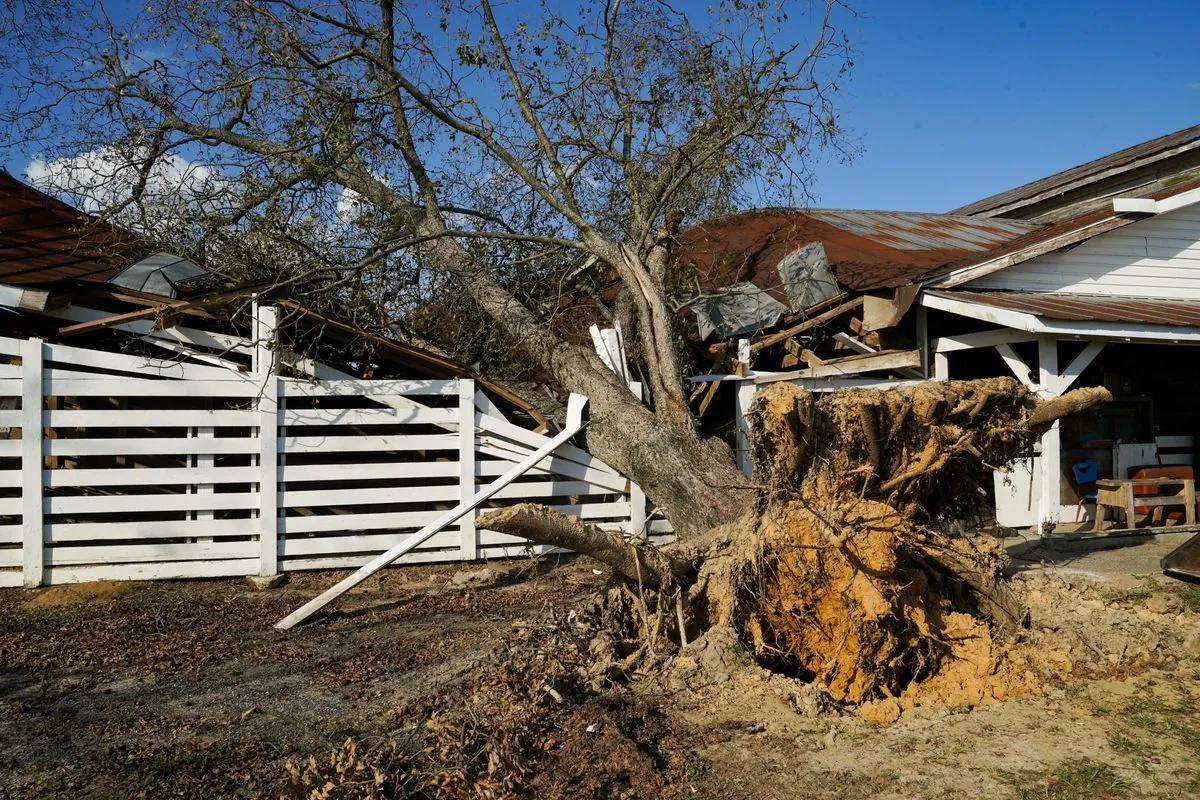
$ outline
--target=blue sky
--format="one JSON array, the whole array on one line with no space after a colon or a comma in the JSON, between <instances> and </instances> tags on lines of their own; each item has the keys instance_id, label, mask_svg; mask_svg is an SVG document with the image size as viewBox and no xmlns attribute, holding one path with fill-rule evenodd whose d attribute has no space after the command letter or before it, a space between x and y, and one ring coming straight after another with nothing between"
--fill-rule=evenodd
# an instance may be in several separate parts
<instances>
[{"instance_id":1,"label":"blue sky","mask_svg":"<svg viewBox=\"0 0 1200 800\"><path fill-rule=\"evenodd\" d=\"M818 169L817 199L823 206L930 211L943 211L1154 137L1200 122L1200 5L1194 0L1000 2L933 0L858 0L852 4L861 16L850 24L852 43L858 51L855 70L841 97L841 120L860 140L866 151L849 166L830 164Z\"/></svg>"},{"instance_id":2,"label":"blue sky","mask_svg":"<svg viewBox=\"0 0 1200 800\"><path fill-rule=\"evenodd\" d=\"M1133 3L1110 0L1007 0L847 0L860 15L847 23L857 64L839 97L840 120L863 151L851 164L823 163L817 166L816 201L826 207L943 211L1200 121L1200 7L1195 0L1142 0ZM701 14L711 0L679 0L680 5ZM10 153L8 168L22 173L29 161ZM812 29L797 22L796 38L808 40ZM791 0L806 8L811 0ZM108 4L120 10L120 0Z\"/></svg>"}]
</instances>

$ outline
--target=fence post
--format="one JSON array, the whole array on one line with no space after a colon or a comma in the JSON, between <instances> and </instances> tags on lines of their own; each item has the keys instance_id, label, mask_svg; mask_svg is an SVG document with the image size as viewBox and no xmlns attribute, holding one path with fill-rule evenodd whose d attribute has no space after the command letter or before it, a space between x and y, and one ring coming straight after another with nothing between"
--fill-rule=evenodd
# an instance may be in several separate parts
<instances>
[{"instance_id":1,"label":"fence post","mask_svg":"<svg viewBox=\"0 0 1200 800\"><path fill-rule=\"evenodd\" d=\"M630 537L635 541L646 541L649 537L649 533L646 527L647 520L646 513L647 502L644 492L638 484L630 483Z\"/></svg>"},{"instance_id":2,"label":"fence post","mask_svg":"<svg viewBox=\"0 0 1200 800\"><path fill-rule=\"evenodd\" d=\"M21 412L22 470L23 584L30 588L42 585L44 578L44 566L45 548L43 518L43 365L43 344L40 339L33 338L21 342L20 351L22 362L22 408Z\"/></svg>"},{"instance_id":3,"label":"fence post","mask_svg":"<svg viewBox=\"0 0 1200 800\"><path fill-rule=\"evenodd\" d=\"M475 384L473 379L461 377L458 381L459 395L459 455L460 477L460 502L466 502L475 495ZM472 561L478 559L478 535L475 523L476 512L472 510L460 519L460 559L466 561Z\"/></svg>"},{"instance_id":4,"label":"fence post","mask_svg":"<svg viewBox=\"0 0 1200 800\"><path fill-rule=\"evenodd\" d=\"M279 408L279 377L276 373L278 350L275 345L278 311L276 307L255 305L255 364L260 384L258 399L259 417L259 494L260 576L271 576L278 573L278 483L277 479Z\"/></svg>"}]
</instances>

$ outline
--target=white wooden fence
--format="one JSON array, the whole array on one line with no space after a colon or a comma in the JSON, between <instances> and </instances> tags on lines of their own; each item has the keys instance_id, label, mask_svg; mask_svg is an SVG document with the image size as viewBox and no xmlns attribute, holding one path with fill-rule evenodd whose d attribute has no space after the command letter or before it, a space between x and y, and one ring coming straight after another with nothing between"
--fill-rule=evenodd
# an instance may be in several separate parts
<instances>
[{"instance_id":1,"label":"white wooden fence","mask_svg":"<svg viewBox=\"0 0 1200 800\"><path fill-rule=\"evenodd\" d=\"M333 380L317 382L279 376L262 347L255 372L239 372L221 367L0 337L0 586L55 584L89 580L235 576L293 570L359 566L468 496L548 440L502 418L471 380ZM633 535L664 536L671 530L665 521L647 521L645 496L612 468L577 447L564 446L498 495L491 505L533 501ZM435 536L399 563L466 560L528 553L528 542L474 526L473 516Z\"/></svg>"}]
</instances>

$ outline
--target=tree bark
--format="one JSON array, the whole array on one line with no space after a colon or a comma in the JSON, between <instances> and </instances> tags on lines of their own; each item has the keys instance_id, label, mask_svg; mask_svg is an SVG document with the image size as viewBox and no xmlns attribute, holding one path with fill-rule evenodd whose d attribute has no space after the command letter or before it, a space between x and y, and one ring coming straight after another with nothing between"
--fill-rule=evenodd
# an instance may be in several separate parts
<instances>
[{"instance_id":1,"label":"tree bark","mask_svg":"<svg viewBox=\"0 0 1200 800\"><path fill-rule=\"evenodd\" d=\"M593 367L594 354L575 345L560 346L551 359L552 371L565 387L589 396L589 424L586 434L588 450L634 481L665 511L680 538L696 535L718 525L735 520L754 499L751 482L737 468L729 448L721 440L665 423L635 398L603 365Z\"/></svg>"},{"instance_id":2,"label":"tree bark","mask_svg":"<svg viewBox=\"0 0 1200 800\"><path fill-rule=\"evenodd\" d=\"M526 503L486 512L477 519L477 526L503 533L524 538L537 543L559 547L592 557L606 564L631 581L641 581L656 588L684 578L691 570L691 563L673 558L662 551L629 542L620 531L610 532L539 505Z\"/></svg>"}]
</instances>

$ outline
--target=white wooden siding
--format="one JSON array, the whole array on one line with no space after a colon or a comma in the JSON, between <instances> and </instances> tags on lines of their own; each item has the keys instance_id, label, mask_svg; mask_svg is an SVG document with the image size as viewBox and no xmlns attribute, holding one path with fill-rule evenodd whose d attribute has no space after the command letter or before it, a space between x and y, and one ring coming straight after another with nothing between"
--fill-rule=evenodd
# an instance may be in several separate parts
<instances>
[{"instance_id":1,"label":"white wooden siding","mask_svg":"<svg viewBox=\"0 0 1200 800\"><path fill-rule=\"evenodd\" d=\"M386 550L543 445L548 438L510 423L477 397L471 380L338 380L321 383L211 366L0 337L0 484L0 587L97 580L236 576L272 571L358 566ZM491 506L534 500L609 528L639 533L646 513L631 503L645 497L614 469L579 448L564 445L493 499ZM523 540L465 524L445 529L398 563L418 563L512 556L527 551ZM671 533L664 521L652 521L648 531L659 541Z\"/></svg>"},{"instance_id":2,"label":"white wooden siding","mask_svg":"<svg viewBox=\"0 0 1200 800\"><path fill-rule=\"evenodd\" d=\"M1174 299L1200 299L1200 208L1193 206L1142 220L1096 237L1074 248L1050 254L968 283L964 288Z\"/></svg>"}]
</instances>

